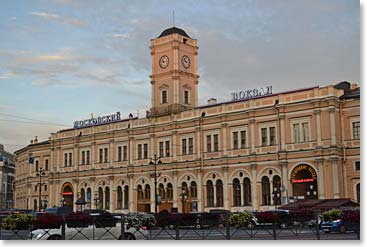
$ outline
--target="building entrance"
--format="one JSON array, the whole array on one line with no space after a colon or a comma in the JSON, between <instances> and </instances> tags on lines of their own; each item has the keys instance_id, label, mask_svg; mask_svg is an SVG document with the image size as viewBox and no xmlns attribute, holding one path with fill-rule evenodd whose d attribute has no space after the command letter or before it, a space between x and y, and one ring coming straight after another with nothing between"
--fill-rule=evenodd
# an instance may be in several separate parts
<instances>
[{"instance_id":1,"label":"building entrance","mask_svg":"<svg viewBox=\"0 0 367 247\"><path fill-rule=\"evenodd\" d=\"M62 193L61 193L63 197L63 204L64 206L68 206L73 207L73 200L74 202L73 195L73 186L69 183L65 183L62 187Z\"/></svg>"},{"instance_id":2,"label":"building entrance","mask_svg":"<svg viewBox=\"0 0 367 247\"><path fill-rule=\"evenodd\" d=\"M306 164L300 164L294 168L291 174L291 180L293 191L293 197L297 199L318 199L317 176L317 175L314 169L310 166Z\"/></svg>"}]
</instances>

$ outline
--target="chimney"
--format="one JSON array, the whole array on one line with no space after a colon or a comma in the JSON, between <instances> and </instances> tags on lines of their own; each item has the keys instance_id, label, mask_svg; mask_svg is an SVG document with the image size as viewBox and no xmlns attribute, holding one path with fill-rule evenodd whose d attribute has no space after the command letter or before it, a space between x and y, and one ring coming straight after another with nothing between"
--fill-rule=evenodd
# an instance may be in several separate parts
<instances>
[{"instance_id":1,"label":"chimney","mask_svg":"<svg viewBox=\"0 0 367 247\"><path fill-rule=\"evenodd\" d=\"M218 101L214 98L210 98L208 101L209 106L210 105L218 103L216 102Z\"/></svg>"},{"instance_id":2,"label":"chimney","mask_svg":"<svg viewBox=\"0 0 367 247\"><path fill-rule=\"evenodd\" d=\"M35 135L34 144L38 143L37 135L36 137Z\"/></svg>"},{"instance_id":3,"label":"chimney","mask_svg":"<svg viewBox=\"0 0 367 247\"><path fill-rule=\"evenodd\" d=\"M31 140L30 143L33 144L33 140Z\"/></svg>"}]
</instances>

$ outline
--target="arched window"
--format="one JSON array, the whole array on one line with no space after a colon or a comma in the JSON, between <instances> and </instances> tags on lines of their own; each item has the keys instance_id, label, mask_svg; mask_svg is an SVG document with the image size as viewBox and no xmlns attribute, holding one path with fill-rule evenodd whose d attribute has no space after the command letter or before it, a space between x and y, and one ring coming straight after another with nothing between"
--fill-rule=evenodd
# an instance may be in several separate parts
<instances>
[{"instance_id":1,"label":"arched window","mask_svg":"<svg viewBox=\"0 0 367 247\"><path fill-rule=\"evenodd\" d=\"M90 210L91 209L91 205L92 201L91 196L92 198L91 193L91 188L87 188L87 201L89 205Z\"/></svg>"},{"instance_id":2,"label":"arched window","mask_svg":"<svg viewBox=\"0 0 367 247\"><path fill-rule=\"evenodd\" d=\"M38 211L37 199L34 199L33 205L33 209L34 211Z\"/></svg>"},{"instance_id":3,"label":"arched window","mask_svg":"<svg viewBox=\"0 0 367 247\"><path fill-rule=\"evenodd\" d=\"M213 207L214 205L214 191L213 184L211 180L208 180L206 184L207 196L207 207Z\"/></svg>"},{"instance_id":4,"label":"arched window","mask_svg":"<svg viewBox=\"0 0 367 247\"><path fill-rule=\"evenodd\" d=\"M236 178L235 179L234 178L232 183L233 191L233 206L241 206L241 188L240 181Z\"/></svg>"},{"instance_id":5,"label":"arched window","mask_svg":"<svg viewBox=\"0 0 367 247\"><path fill-rule=\"evenodd\" d=\"M99 187L98 192L99 206L98 204L99 209L103 209L103 197L104 199L103 192L103 188L101 187Z\"/></svg>"},{"instance_id":6,"label":"arched window","mask_svg":"<svg viewBox=\"0 0 367 247\"><path fill-rule=\"evenodd\" d=\"M144 199L144 195L143 190L141 185L138 185L137 188L137 193L138 201L140 201Z\"/></svg>"},{"instance_id":7,"label":"arched window","mask_svg":"<svg viewBox=\"0 0 367 247\"><path fill-rule=\"evenodd\" d=\"M122 207L122 198L123 198L122 194L122 190L121 186L118 186L117 189L117 209L121 209Z\"/></svg>"},{"instance_id":8,"label":"arched window","mask_svg":"<svg viewBox=\"0 0 367 247\"><path fill-rule=\"evenodd\" d=\"M356 197L358 198L356 198L358 203L360 203L360 184L359 182L356 186Z\"/></svg>"},{"instance_id":9,"label":"arched window","mask_svg":"<svg viewBox=\"0 0 367 247\"><path fill-rule=\"evenodd\" d=\"M168 183L167 186L167 200L172 200L173 198L173 187L171 183Z\"/></svg>"},{"instance_id":10,"label":"arched window","mask_svg":"<svg viewBox=\"0 0 367 247\"><path fill-rule=\"evenodd\" d=\"M246 206L250 206L251 204L251 183L250 179L246 177L245 179L244 177L243 185L244 201L244 205Z\"/></svg>"},{"instance_id":11,"label":"arched window","mask_svg":"<svg viewBox=\"0 0 367 247\"><path fill-rule=\"evenodd\" d=\"M81 190L80 199L81 197L84 201L85 199L85 190L83 187Z\"/></svg>"},{"instance_id":12,"label":"arched window","mask_svg":"<svg viewBox=\"0 0 367 247\"><path fill-rule=\"evenodd\" d=\"M273 178L273 199L274 205L280 205L281 203L281 194L280 190L281 184L281 180L279 176L277 175L276 174Z\"/></svg>"},{"instance_id":13,"label":"arched window","mask_svg":"<svg viewBox=\"0 0 367 247\"><path fill-rule=\"evenodd\" d=\"M219 207L223 207L223 184L221 180L217 180L216 183L216 206Z\"/></svg>"},{"instance_id":14,"label":"arched window","mask_svg":"<svg viewBox=\"0 0 367 247\"><path fill-rule=\"evenodd\" d=\"M124 190L124 209L128 209L129 195L129 186L127 185L125 185Z\"/></svg>"},{"instance_id":15,"label":"arched window","mask_svg":"<svg viewBox=\"0 0 367 247\"><path fill-rule=\"evenodd\" d=\"M151 198L150 193L150 185L146 184L145 187L145 191L144 196L145 194L145 199L146 201L150 201L150 196Z\"/></svg>"},{"instance_id":16,"label":"arched window","mask_svg":"<svg viewBox=\"0 0 367 247\"><path fill-rule=\"evenodd\" d=\"M164 185L160 183L158 187L159 192L159 196L160 196L162 201L165 201L166 200L165 196L165 192Z\"/></svg>"},{"instance_id":17,"label":"arched window","mask_svg":"<svg viewBox=\"0 0 367 247\"><path fill-rule=\"evenodd\" d=\"M110 191L109 187L106 187L105 190L105 209L110 209Z\"/></svg>"},{"instance_id":18,"label":"arched window","mask_svg":"<svg viewBox=\"0 0 367 247\"><path fill-rule=\"evenodd\" d=\"M262 195L262 205L270 205L270 185L269 178L267 176L263 176L261 181Z\"/></svg>"},{"instance_id":19,"label":"arched window","mask_svg":"<svg viewBox=\"0 0 367 247\"><path fill-rule=\"evenodd\" d=\"M197 197L197 185L195 181L192 181L190 185L190 196L192 199L196 199Z\"/></svg>"},{"instance_id":20,"label":"arched window","mask_svg":"<svg viewBox=\"0 0 367 247\"><path fill-rule=\"evenodd\" d=\"M188 193L188 187L186 182L183 182L181 187L183 192L185 189L187 195Z\"/></svg>"}]
</instances>

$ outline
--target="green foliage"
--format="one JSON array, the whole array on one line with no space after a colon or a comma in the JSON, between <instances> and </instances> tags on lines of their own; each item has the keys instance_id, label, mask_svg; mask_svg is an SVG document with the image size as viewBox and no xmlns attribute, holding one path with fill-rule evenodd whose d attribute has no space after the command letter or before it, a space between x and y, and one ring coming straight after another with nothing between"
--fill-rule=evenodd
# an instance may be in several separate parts
<instances>
[{"instance_id":1,"label":"green foliage","mask_svg":"<svg viewBox=\"0 0 367 247\"><path fill-rule=\"evenodd\" d=\"M251 223L253 223L252 214L253 213L247 212L240 212L236 213L230 213L229 216L229 224L233 226L240 227L248 226Z\"/></svg>"},{"instance_id":2,"label":"green foliage","mask_svg":"<svg viewBox=\"0 0 367 247\"><path fill-rule=\"evenodd\" d=\"M138 229L142 226L149 226L154 224L155 223L155 219L154 215L150 214L136 212L134 213L129 213L126 215L125 222L127 222L129 226Z\"/></svg>"},{"instance_id":3,"label":"green foliage","mask_svg":"<svg viewBox=\"0 0 367 247\"><path fill-rule=\"evenodd\" d=\"M343 214L341 210L337 209L331 209L333 210L329 210L323 213L323 216L325 221L332 221L336 220L341 219L341 218Z\"/></svg>"},{"instance_id":4,"label":"green foliage","mask_svg":"<svg viewBox=\"0 0 367 247\"><path fill-rule=\"evenodd\" d=\"M2 223L2 228L6 229L7 230L20 230L29 229L31 225L35 222L35 217L31 215L25 214L11 214L4 219Z\"/></svg>"}]
</instances>

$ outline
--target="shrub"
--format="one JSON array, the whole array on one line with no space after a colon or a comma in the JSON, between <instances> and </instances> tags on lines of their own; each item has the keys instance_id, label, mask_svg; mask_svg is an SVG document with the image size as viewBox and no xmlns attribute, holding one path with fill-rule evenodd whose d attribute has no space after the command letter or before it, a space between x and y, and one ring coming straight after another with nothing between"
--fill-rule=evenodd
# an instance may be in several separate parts
<instances>
[{"instance_id":1,"label":"shrub","mask_svg":"<svg viewBox=\"0 0 367 247\"><path fill-rule=\"evenodd\" d=\"M239 212L237 213L230 213L229 216L229 224L236 227L242 227L247 226L251 223L253 223L252 214L249 212Z\"/></svg>"},{"instance_id":2,"label":"shrub","mask_svg":"<svg viewBox=\"0 0 367 247\"><path fill-rule=\"evenodd\" d=\"M37 216L33 224L33 229L49 229L60 228L63 222L63 220L62 216L60 216L53 214L49 214L45 213Z\"/></svg>"},{"instance_id":3,"label":"shrub","mask_svg":"<svg viewBox=\"0 0 367 247\"><path fill-rule=\"evenodd\" d=\"M6 229L7 230L22 230L29 229L34 222L35 221L35 217L31 215L25 214L11 214L4 219L2 223L2 228Z\"/></svg>"},{"instance_id":4,"label":"shrub","mask_svg":"<svg viewBox=\"0 0 367 247\"><path fill-rule=\"evenodd\" d=\"M154 215L150 214L136 212L134 213L128 213L125 218L125 222L127 222L128 223L130 227L133 227L140 230L141 226L149 226L154 224L155 222L155 220Z\"/></svg>"},{"instance_id":5,"label":"shrub","mask_svg":"<svg viewBox=\"0 0 367 247\"><path fill-rule=\"evenodd\" d=\"M331 209L333 210L329 210L323 213L324 220L327 221L332 221L336 220L341 219L342 215L342 211L338 209Z\"/></svg>"}]
</instances>

